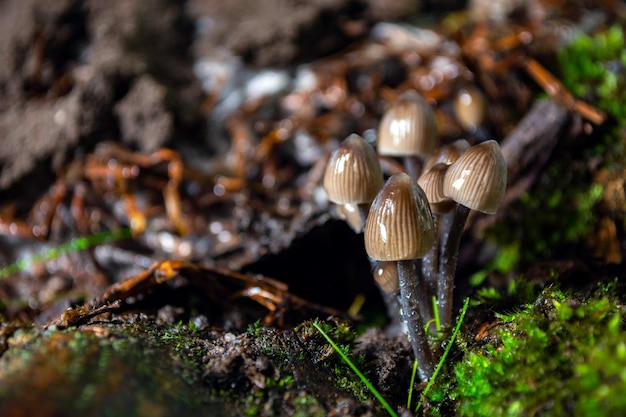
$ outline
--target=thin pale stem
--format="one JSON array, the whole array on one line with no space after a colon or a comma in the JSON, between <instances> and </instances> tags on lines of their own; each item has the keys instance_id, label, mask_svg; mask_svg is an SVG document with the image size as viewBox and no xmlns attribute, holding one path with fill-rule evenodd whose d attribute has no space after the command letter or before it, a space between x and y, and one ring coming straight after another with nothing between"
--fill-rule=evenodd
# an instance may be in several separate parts
<instances>
[{"instance_id":1,"label":"thin pale stem","mask_svg":"<svg viewBox=\"0 0 626 417\"><path fill-rule=\"evenodd\" d=\"M408 328L408 334L418 365L419 376L422 381L428 380L433 373L435 364L432 352L428 343L427 336L424 327L424 320L420 313L418 291L417 284L415 278L415 268L412 260L397 261L399 277L400 294L399 298L402 309L402 316Z\"/></svg>"},{"instance_id":2,"label":"thin pale stem","mask_svg":"<svg viewBox=\"0 0 626 417\"><path fill-rule=\"evenodd\" d=\"M452 317L454 280L458 261L458 253L461 238L470 209L464 206L459 204L456 209L451 212L444 215L444 221L441 252L439 262L437 281L438 281L437 296L441 321L441 325L444 332L450 328Z\"/></svg>"}]
</instances>

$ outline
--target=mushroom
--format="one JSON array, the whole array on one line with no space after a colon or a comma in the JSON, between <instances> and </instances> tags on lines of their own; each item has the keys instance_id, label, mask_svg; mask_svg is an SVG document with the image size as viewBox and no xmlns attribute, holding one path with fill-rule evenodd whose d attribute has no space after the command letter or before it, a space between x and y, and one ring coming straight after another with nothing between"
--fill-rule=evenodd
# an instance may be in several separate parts
<instances>
[{"instance_id":1,"label":"mushroom","mask_svg":"<svg viewBox=\"0 0 626 417\"><path fill-rule=\"evenodd\" d=\"M352 134L345 139L331 155L326 168L323 179L323 187L330 201L339 204L357 204L362 218L362 224L364 224L369 209L369 205L374 198L384 182L382 171L375 151L362 137L356 134Z\"/></svg>"},{"instance_id":2,"label":"mushroom","mask_svg":"<svg viewBox=\"0 0 626 417\"><path fill-rule=\"evenodd\" d=\"M463 129L473 135L477 136L481 139L486 139L487 135L486 131L482 126L486 116L487 110L487 100L485 96L481 91L474 87L467 87L458 91L453 101L453 107L456 118Z\"/></svg>"},{"instance_id":3,"label":"mushroom","mask_svg":"<svg viewBox=\"0 0 626 417\"><path fill-rule=\"evenodd\" d=\"M416 180L419 176L423 160L432 153L436 145L437 135L437 123L433 110L415 90L409 90L401 95L398 99L384 114L379 124L377 150L380 155L402 157L405 168L411 177Z\"/></svg>"},{"instance_id":4,"label":"mushroom","mask_svg":"<svg viewBox=\"0 0 626 417\"><path fill-rule=\"evenodd\" d=\"M451 325L452 307L452 294L460 240L469 211L473 210L488 214L493 214L497 211L506 189L507 175L507 167L499 144L495 140L490 140L470 147L458 160L448 167L444 180L444 194L458 203L452 216L445 216L442 238L442 244L438 272L438 294L437 299L440 312L442 327L446 328Z\"/></svg>"},{"instance_id":5,"label":"mushroom","mask_svg":"<svg viewBox=\"0 0 626 417\"><path fill-rule=\"evenodd\" d=\"M434 372L434 359L427 340L424 326L429 316L428 294L422 280L416 280L414 260L421 258L429 251L434 242L435 231L431 212L424 192L410 176L404 173L398 173L389 178L372 203L364 231L366 253L372 258L381 261L393 261L397 264L399 283L399 300L402 310L402 317L407 326L410 340L418 364L421 380L427 380Z\"/></svg>"},{"instance_id":6,"label":"mushroom","mask_svg":"<svg viewBox=\"0 0 626 417\"><path fill-rule=\"evenodd\" d=\"M397 295L399 292L399 280L397 266L395 262L389 261L384 261L378 263L373 273L374 280L383 291L388 294Z\"/></svg>"},{"instance_id":7,"label":"mushroom","mask_svg":"<svg viewBox=\"0 0 626 417\"><path fill-rule=\"evenodd\" d=\"M357 204L351 204L340 204L336 206L336 211L339 218L345 221L352 230L357 234L362 232L364 224L364 219L361 214L361 210L359 208Z\"/></svg>"},{"instance_id":8,"label":"mushroom","mask_svg":"<svg viewBox=\"0 0 626 417\"><path fill-rule=\"evenodd\" d=\"M391 320L387 329L402 329L402 325L400 321L399 313L400 309L399 300L399 282L398 271L396 262L390 261L375 261L372 272L373 278L380 290L381 296L386 306L388 315Z\"/></svg>"},{"instance_id":9,"label":"mushroom","mask_svg":"<svg viewBox=\"0 0 626 417\"><path fill-rule=\"evenodd\" d=\"M448 165L442 163L433 166L422 174L419 179L418 184L424 191L430 206L433 218L435 233L438 236L439 222L440 217L451 211L456 204L453 200L445 195L443 191L443 184ZM422 274L431 294L435 294L437 286L437 269L438 245L434 243L427 254L422 258Z\"/></svg>"},{"instance_id":10,"label":"mushroom","mask_svg":"<svg viewBox=\"0 0 626 417\"><path fill-rule=\"evenodd\" d=\"M448 212L455 206L455 201L444 193L444 179L449 165L443 163L439 163L431 167L420 176L417 183L424 191L430 205L431 211L435 214L443 214Z\"/></svg>"},{"instance_id":11,"label":"mushroom","mask_svg":"<svg viewBox=\"0 0 626 417\"><path fill-rule=\"evenodd\" d=\"M444 145L436 149L426 160L423 168L425 172L437 164L442 163L446 165L450 165L456 161L470 146L469 142L464 139L459 139L449 144Z\"/></svg>"}]
</instances>

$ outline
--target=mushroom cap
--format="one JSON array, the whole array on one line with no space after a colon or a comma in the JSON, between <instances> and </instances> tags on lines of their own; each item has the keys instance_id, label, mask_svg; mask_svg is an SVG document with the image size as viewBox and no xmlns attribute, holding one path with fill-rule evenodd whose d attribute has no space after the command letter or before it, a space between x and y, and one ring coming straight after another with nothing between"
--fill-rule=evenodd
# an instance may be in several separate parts
<instances>
[{"instance_id":1,"label":"mushroom cap","mask_svg":"<svg viewBox=\"0 0 626 417\"><path fill-rule=\"evenodd\" d=\"M434 242L435 231L432 214L424 192L410 176L404 173L394 174L389 178L372 203L365 226L364 235L366 252L371 258L382 261L394 261L416 259L420 258L427 254Z\"/></svg>"},{"instance_id":2,"label":"mushroom cap","mask_svg":"<svg viewBox=\"0 0 626 417\"><path fill-rule=\"evenodd\" d=\"M328 162L323 179L323 187L331 201L338 204L352 204L369 203L374 199L378 191L383 185L384 179L378 158L373 148L359 135L352 134L342 142L338 148L333 152Z\"/></svg>"},{"instance_id":3,"label":"mushroom cap","mask_svg":"<svg viewBox=\"0 0 626 417\"><path fill-rule=\"evenodd\" d=\"M448 165L440 163L423 172L418 181L418 185L423 189L429 203L432 212L440 214L450 211L456 203L449 197L444 194L444 180Z\"/></svg>"},{"instance_id":4,"label":"mushroom cap","mask_svg":"<svg viewBox=\"0 0 626 417\"><path fill-rule=\"evenodd\" d=\"M384 261L379 263L378 267L374 270L373 275L374 279L379 286L382 290L389 294L399 294L399 275L396 262Z\"/></svg>"},{"instance_id":5,"label":"mushroom cap","mask_svg":"<svg viewBox=\"0 0 626 417\"><path fill-rule=\"evenodd\" d=\"M475 131L477 127L481 125L485 118L487 110L487 100L485 96L481 91L474 87L468 87L458 91L453 102L453 108L457 119L462 127L468 131Z\"/></svg>"},{"instance_id":6,"label":"mushroom cap","mask_svg":"<svg viewBox=\"0 0 626 417\"><path fill-rule=\"evenodd\" d=\"M435 165L441 163L448 165L450 165L456 161L466 150L470 148L470 145L468 141L464 139L459 139L447 145L439 146L426 160L423 168L425 171L431 168Z\"/></svg>"},{"instance_id":7,"label":"mushroom cap","mask_svg":"<svg viewBox=\"0 0 626 417\"><path fill-rule=\"evenodd\" d=\"M395 103L390 106L381 119L378 131L378 137L377 150L380 155L397 156L426 156L433 152L437 139L437 122L433 110L416 91L410 90L401 95Z\"/></svg>"},{"instance_id":8,"label":"mushroom cap","mask_svg":"<svg viewBox=\"0 0 626 417\"><path fill-rule=\"evenodd\" d=\"M490 140L471 147L454 163L448 167L444 182L444 193L458 203L474 210L489 214L494 214L498 208L506 190L507 174L507 167L499 144L495 140Z\"/></svg>"},{"instance_id":9,"label":"mushroom cap","mask_svg":"<svg viewBox=\"0 0 626 417\"><path fill-rule=\"evenodd\" d=\"M363 230L363 220L357 204L352 204L349 203L345 204L340 204L336 206L336 210L339 217L346 222L355 233L361 233Z\"/></svg>"}]
</instances>

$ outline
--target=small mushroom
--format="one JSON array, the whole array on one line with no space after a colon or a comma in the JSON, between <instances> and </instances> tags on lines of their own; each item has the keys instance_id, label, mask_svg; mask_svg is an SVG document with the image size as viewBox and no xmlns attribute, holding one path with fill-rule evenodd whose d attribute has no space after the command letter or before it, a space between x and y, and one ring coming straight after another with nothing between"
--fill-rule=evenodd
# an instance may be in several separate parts
<instances>
[{"instance_id":1,"label":"small mushroom","mask_svg":"<svg viewBox=\"0 0 626 417\"><path fill-rule=\"evenodd\" d=\"M395 262L387 261L379 262L373 273L374 280L383 291L388 294L397 295L399 292L399 280L397 266Z\"/></svg>"},{"instance_id":2,"label":"small mushroom","mask_svg":"<svg viewBox=\"0 0 626 417\"><path fill-rule=\"evenodd\" d=\"M423 160L432 153L436 145L437 137L437 122L433 110L415 90L409 90L401 95L395 103L390 106L381 119L378 131L378 137L377 150L380 155L402 157L407 172L416 180L419 176Z\"/></svg>"},{"instance_id":3,"label":"small mushroom","mask_svg":"<svg viewBox=\"0 0 626 417\"><path fill-rule=\"evenodd\" d=\"M433 166L422 174L418 180L418 184L424 191L433 214L443 214L448 212L454 207L455 203L453 199L444 193L444 180L448 166L444 163L440 163Z\"/></svg>"},{"instance_id":4,"label":"small mushroom","mask_svg":"<svg viewBox=\"0 0 626 417\"><path fill-rule=\"evenodd\" d=\"M507 174L507 167L499 145L495 140L490 140L469 148L454 164L449 167L445 176L444 187L444 194L448 196L460 204L474 210L488 214L494 214L497 210L506 190Z\"/></svg>"},{"instance_id":5,"label":"small mushroom","mask_svg":"<svg viewBox=\"0 0 626 417\"><path fill-rule=\"evenodd\" d=\"M421 258L429 251L434 242L434 226L431 212L424 192L410 176L404 173L398 173L389 178L372 203L364 231L366 253L372 258L381 261L394 261L397 265L400 291L399 300L402 310L402 317L407 325L409 336L422 380L427 380L434 372L434 360L426 336L424 325L429 317L428 295L422 280L416 280L414 260Z\"/></svg>"},{"instance_id":6,"label":"small mushroom","mask_svg":"<svg viewBox=\"0 0 626 417\"><path fill-rule=\"evenodd\" d=\"M364 223L370 204L383 184L384 180L379 161L375 151L363 138L353 133L343 141L340 145L331 155L326 168L323 179L323 187L330 201L339 204L357 204Z\"/></svg>"},{"instance_id":7,"label":"small mushroom","mask_svg":"<svg viewBox=\"0 0 626 417\"><path fill-rule=\"evenodd\" d=\"M456 204L452 199L444 194L443 189L443 185L448 165L440 163L423 172L418 181L418 184L424 191L428 201L433 215L434 226L437 236L439 228L440 217L452 211ZM423 276L430 294L435 294L437 286L437 261L439 253L438 245L434 244L423 258L421 264Z\"/></svg>"},{"instance_id":8,"label":"small mushroom","mask_svg":"<svg viewBox=\"0 0 626 417\"><path fill-rule=\"evenodd\" d=\"M438 285L438 294L437 299L440 310L442 327L446 328L451 325L452 307L452 295L460 240L465 224L470 209L491 215L496 212L505 193L507 178L507 167L499 144L493 140L489 140L468 149L458 160L448 167L444 181L444 194L458 203L453 215L444 217L441 253L439 264L437 281Z\"/></svg>"},{"instance_id":9,"label":"small mushroom","mask_svg":"<svg viewBox=\"0 0 626 417\"><path fill-rule=\"evenodd\" d=\"M488 106L487 97L477 88L472 86L459 90L456 95L453 102L453 107L456 118L462 128L471 135L479 142L489 140L490 134L484 122L486 118Z\"/></svg>"},{"instance_id":10,"label":"small mushroom","mask_svg":"<svg viewBox=\"0 0 626 417\"><path fill-rule=\"evenodd\" d=\"M436 149L427 159L424 164L424 171L427 171L435 165L442 163L446 165L450 165L456 161L466 150L470 148L470 145L468 141L464 139L459 139L449 144L444 145Z\"/></svg>"},{"instance_id":11,"label":"small mushroom","mask_svg":"<svg viewBox=\"0 0 626 417\"><path fill-rule=\"evenodd\" d=\"M362 232L364 225L364 221L358 206L357 204L348 204L340 204L336 206L337 215L348 224L353 231L358 234Z\"/></svg>"},{"instance_id":12,"label":"small mushroom","mask_svg":"<svg viewBox=\"0 0 626 417\"><path fill-rule=\"evenodd\" d=\"M468 132L475 133L478 127L482 125L486 116L487 108L487 101L485 96L481 91L474 87L468 87L458 91L453 101L453 108L457 119L460 125Z\"/></svg>"}]
</instances>

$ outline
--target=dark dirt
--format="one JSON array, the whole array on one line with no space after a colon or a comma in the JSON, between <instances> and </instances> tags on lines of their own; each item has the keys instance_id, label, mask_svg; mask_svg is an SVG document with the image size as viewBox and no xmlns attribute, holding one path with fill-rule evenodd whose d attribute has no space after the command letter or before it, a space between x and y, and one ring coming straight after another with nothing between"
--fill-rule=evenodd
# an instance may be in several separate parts
<instances>
[{"instance_id":1,"label":"dark dirt","mask_svg":"<svg viewBox=\"0 0 626 417\"><path fill-rule=\"evenodd\" d=\"M341 373L345 367L307 320L318 317L335 332L336 340L350 346L370 379L392 405L405 404L412 360L409 342L392 327L386 334L383 302L372 280L361 237L336 218L318 187L325 159L340 139L353 132L372 132L385 106L402 88L420 88L439 109L442 141L449 142L465 133L450 112L452 92L467 84L479 83L494 102L485 127L501 139L512 175L504 209L543 177L541 171L565 137L583 137L589 124L554 99L530 106L540 90L520 69L496 72L446 42L423 46L420 35L392 32L399 27L382 27L372 36L371 29L380 21L434 20L445 11L466 6L457 1L359 0L186 1L7 0L0 3L0 259L3 266L77 238L145 223L146 227L123 240L63 254L0 278L0 416L207 414L212 415L380 415L382 409L352 377ZM465 276L489 260L491 249L480 242L484 228L501 219L473 218L461 252L460 275ZM276 92L258 98L249 92L249 81L268 68L289 78ZM577 276L590 270L587 264L556 261L530 268L532 279L542 286L558 265ZM458 70L450 80L435 66L441 54ZM149 270L151 263L170 259L187 261L174 269ZM310 70L317 81L311 91L302 86L302 69ZM511 11L511 20L532 20L525 6ZM198 62L213 64L210 79L199 79ZM458 29L450 41L462 44L474 34ZM357 316L346 313L362 296L367 301ZM348 328L365 323L369 327L357 340ZM543 51L523 50L538 55L554 55L551 36ZM537 122L546 108L556 115L551 124ZM473 289L459 282L456 304ZM399 170L397 162L384 160L386 174ZM484 317L473 317L468 332L474 332ZM547 8L542 18L556 20L557 11ZM431 89L423 88L425 80L444 80ZM129 285L128 277L143 278L136 286ZM176 222L176 210L182 212L182 225ZM538 128L531 135L524 123Z\"/></svg>"},{"instance_id":2,"label":"dark dirt","mask_svg":"<svg viewBox=\"0 0 626 417\"><path fill-rule=\"evenodd\" d=\"M161 0L148 4L138 1L123 1L104 4L97 1L26 2L6 1L1 6L0 76L1 108L0 131L2 135L0 187L6 189L26 175L36 171L56 171L77 146L84 151L92 150L97 140L118 138L148 153L174 140L202 139L201 89L192 72L193 59L202 56L218 56L225 53L239 55L252 64L262 66L281 66L326 55L343 47L363 34L368 25L377 20L402 18L414 14L417 2L399 1L384 5L350 0L307 2L278 1L261 6L255 1L216 2L206 1L175 2ZM194 22L200 20L209 28L194 29Z\"/></svg>"}]
</instances>

